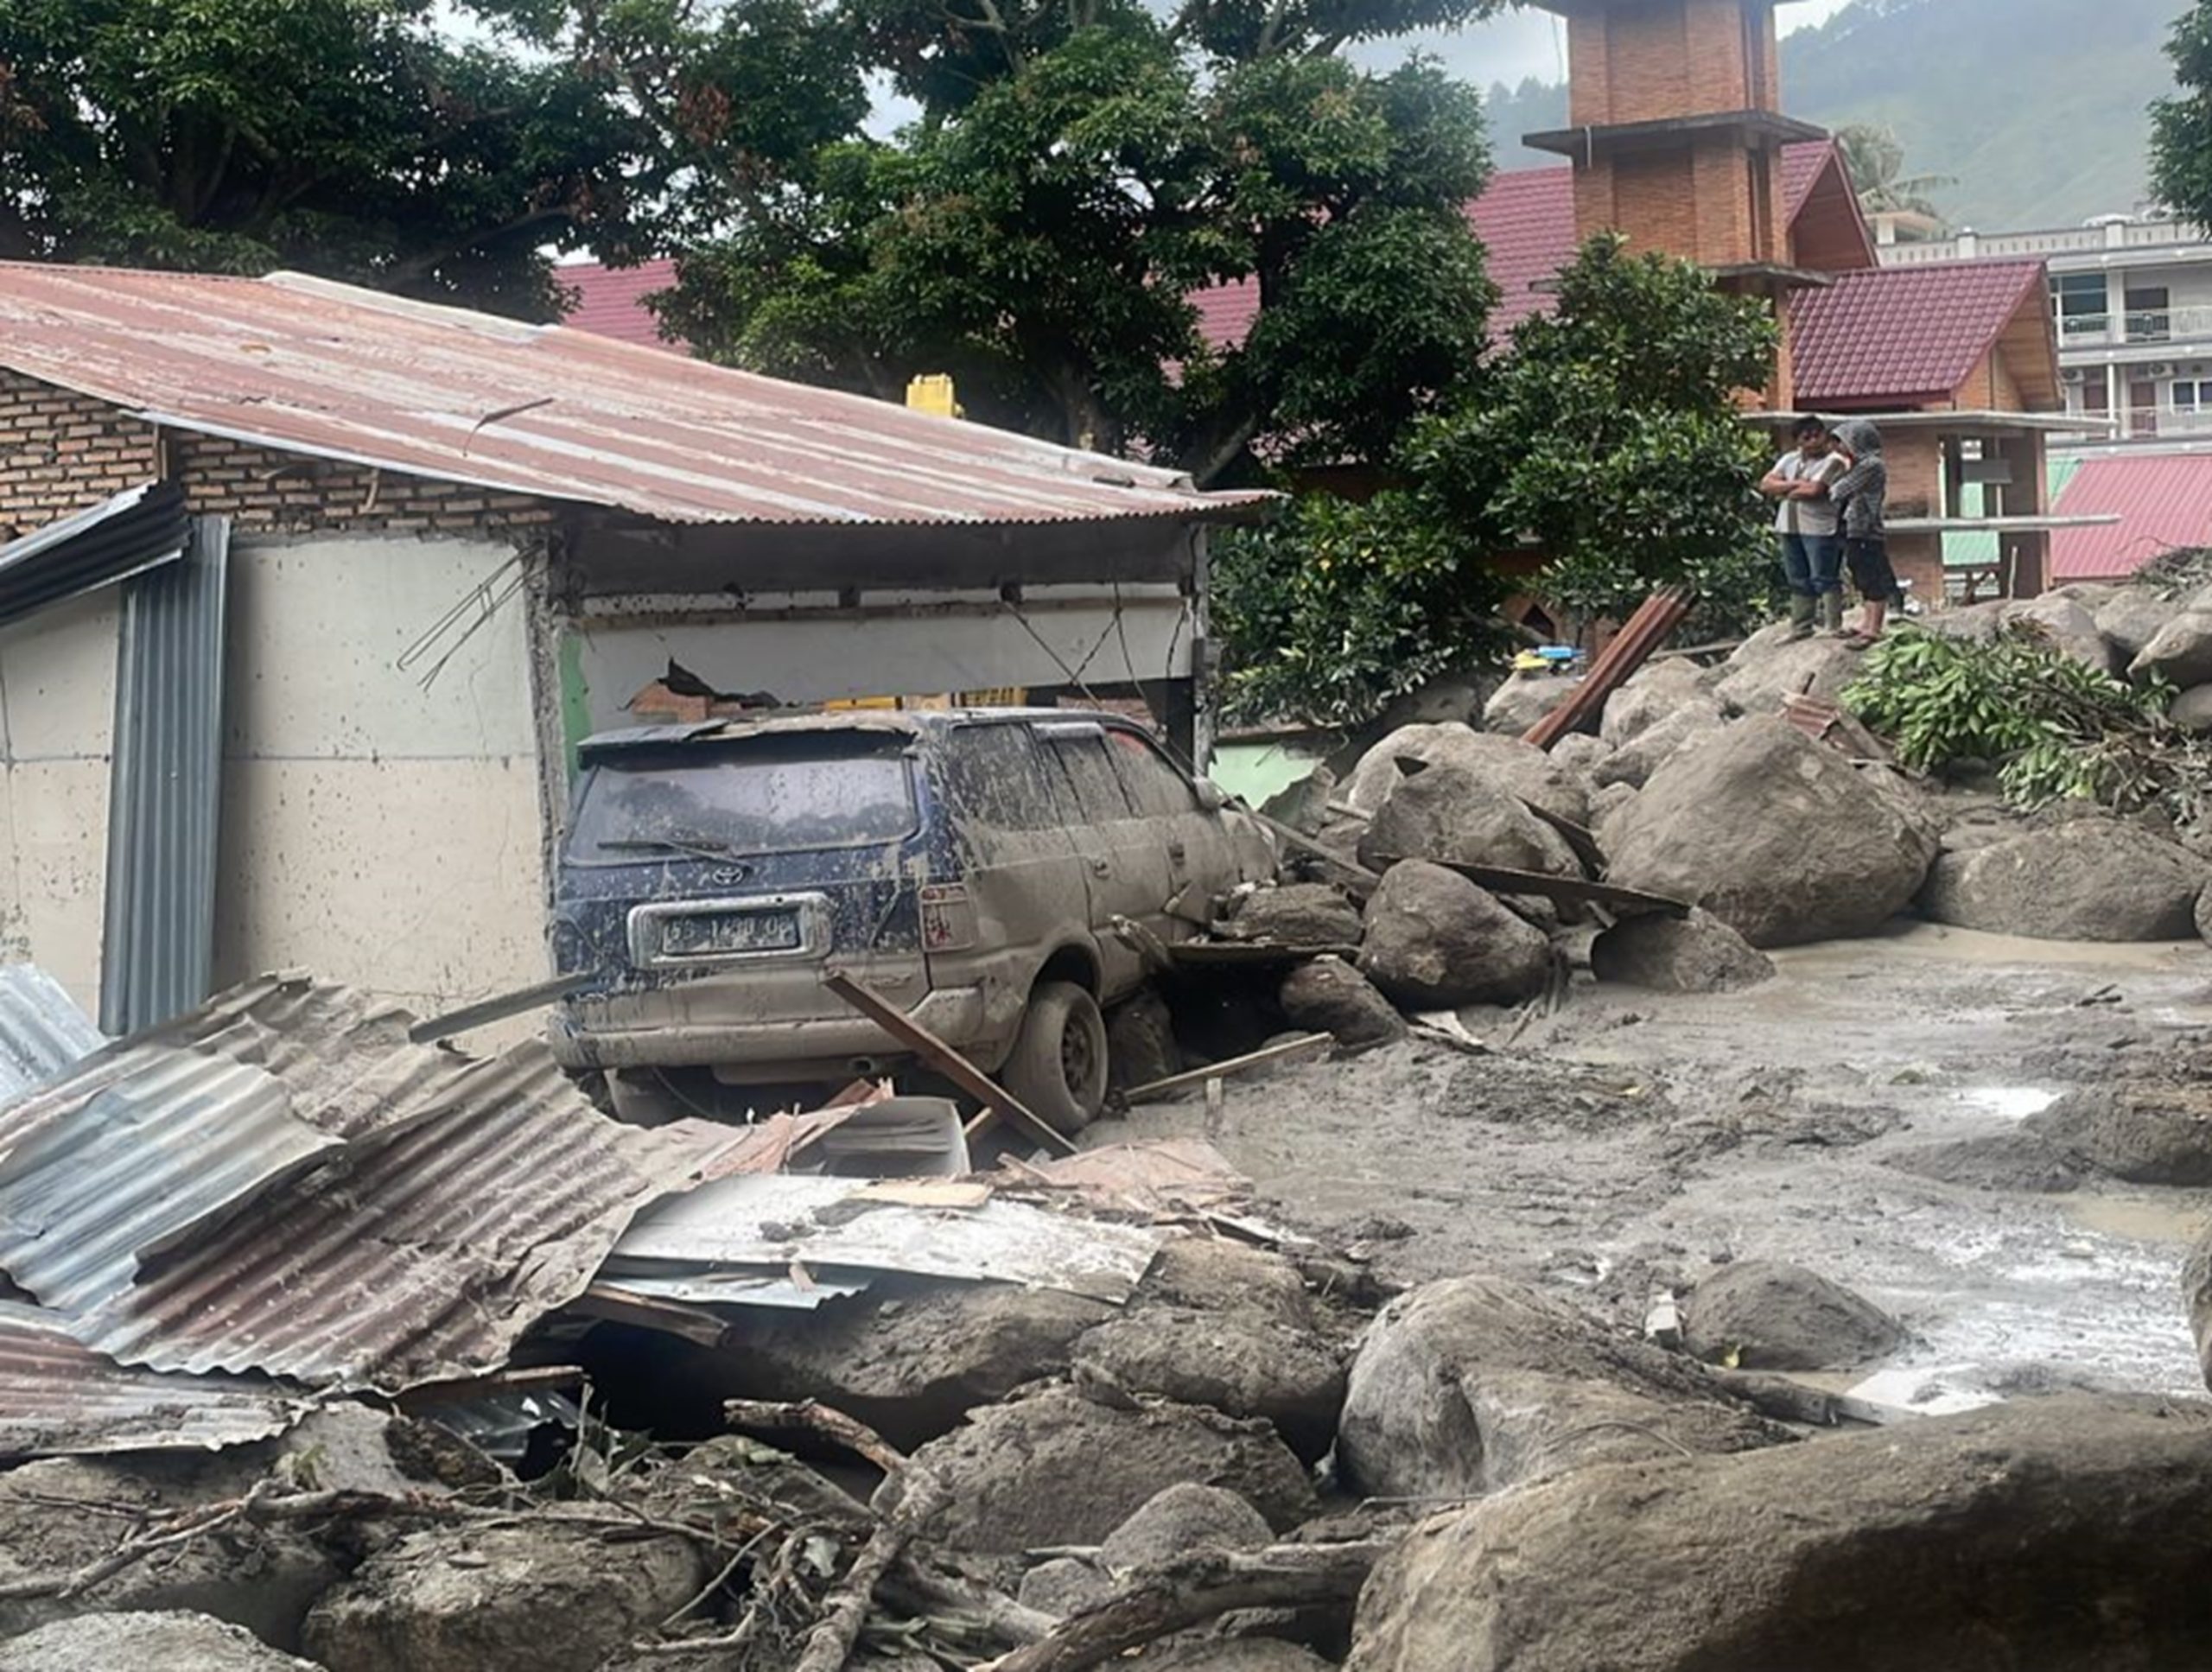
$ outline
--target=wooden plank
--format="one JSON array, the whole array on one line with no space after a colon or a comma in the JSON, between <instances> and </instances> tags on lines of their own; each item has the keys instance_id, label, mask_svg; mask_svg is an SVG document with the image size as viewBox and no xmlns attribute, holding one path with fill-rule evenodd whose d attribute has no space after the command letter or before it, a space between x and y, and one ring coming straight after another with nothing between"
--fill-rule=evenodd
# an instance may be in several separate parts
<instances>
[{"instance_id":1,"label":"wooden plank","mask_svg":"<svg viewBox=\"0 0 2212 1672\"><path fill-rule=\"evenodd\" d=\"M1357 957L1357 947L1337 944L1311 945L1287 945L1274 942L1228 940L1181 942L1169 948L1169 959L1173 965L1193 968L1262 967L1302 963L1324 956L1333 956L1351 962Z\"/></svg>"},{"instance_id":2,"label":"wooden plank","mask_svg":"<svg viewBox=\"0 0 2212 1672\"><path fill-rule=\"evenodd\" d=\"M728 1329L725 1321L713 1313L677 1302L623 1289L613 1282L595 1281L568 1306L571 1312L667 1333L709 1348L720 1345Z\"/></svg>"},{"instance_id":3,"label":"wooden plank","mask_svg":"<svg viewBox=\"0 0 2212 1672\"><path fill-rule=\"evenodd\" d=\"M600 977L596 970L563 976L479 1001L411 1025L408 1036L410 1043L434 1043L490 1023L518 1015L556 1001L582 989Z\"/></svg>"},{"instance_id":4,"label":"wooden plank","mask_svg":"<svg viewBox=\"0 0 2212 1672\"><path fill-rule=\"evenodd\" d=\"M1633 914L1661 913L1685 917L1692 908L1690 902L1609 883L1447 860L1429 861L1464 876L1495 893L1539 897L1561 903L1596 904Z\"/></svg>"},{"instance_id":5,"label":"wooden plank","mask_svg":"<svg viewBox=\"0 0 2212 1672\"><path fill-rule=\"evenodd\" d=\"M1282 1041L1262 1049L1166 1078L1132 1088L1125 1094L1125 1101L1132 1106L1260 1066L1282 1061L1332 1046L1335 1039L1328 1033L1313 1033Z\"/></svg>"},{"instance_id":6,"label":"wooden plank","mask_svg":"<svg viewBox=\"0 0 2212 1672\"><path fill-rule=\"evenodd\" d=\"M970 1137L989 1130L992 1116L1010 1120L1039 1141L1062 1153L1075 1154L1077 1147L956 1050L868 989L841 971L832 970L823 976L823 986L985 1106L985 1116L965 1128Z\"/></svg>"}]
</instances>

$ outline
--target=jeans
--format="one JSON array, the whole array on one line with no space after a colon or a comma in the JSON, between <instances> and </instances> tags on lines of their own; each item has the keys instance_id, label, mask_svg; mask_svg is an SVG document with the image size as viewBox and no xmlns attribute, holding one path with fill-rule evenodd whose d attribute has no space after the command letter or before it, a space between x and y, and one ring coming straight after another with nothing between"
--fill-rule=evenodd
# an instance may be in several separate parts
<instances>
[{"instance_id":1,"label":"jeans","mask_svg":"<svg viewBox=\"0 0 2212 1672\"><path fill-rule=\"evenodd\" d=\"M1780 536L1783 563L1789 591L1815 597L1840 590L1843 544L1840 535L1800 534L1784 533Z\"/></svg>"}]
</instances>

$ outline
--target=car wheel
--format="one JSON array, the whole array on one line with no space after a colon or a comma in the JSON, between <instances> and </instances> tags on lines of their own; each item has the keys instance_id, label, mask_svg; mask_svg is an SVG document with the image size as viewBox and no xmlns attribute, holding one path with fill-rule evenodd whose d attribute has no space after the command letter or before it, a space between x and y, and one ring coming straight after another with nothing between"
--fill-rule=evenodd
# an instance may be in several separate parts
<instances>
[{"instance_id":1,"label":"car wheel","mask_svg":"<svg viewBox=\"0 0 2212 1672\"><path fill-rule=\"evenodd\" d=\"M1086 990L1070 982L1046 982L1033 990L1012 1052L1001 1071L1007 1088L1056 1130L1072 1136L1095 1120L1103 1106L1107 1086L1108 1056L1105 1025L1096 1001Z\"/></svg>"}]
</instances>

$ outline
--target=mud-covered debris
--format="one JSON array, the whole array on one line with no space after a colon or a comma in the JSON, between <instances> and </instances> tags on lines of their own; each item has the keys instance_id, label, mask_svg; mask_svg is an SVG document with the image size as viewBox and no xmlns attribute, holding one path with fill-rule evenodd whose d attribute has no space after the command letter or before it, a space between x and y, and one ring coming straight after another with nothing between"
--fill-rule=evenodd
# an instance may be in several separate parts
<instances>
[{"instance_id":1,"label":"mud-covered debris","mask_svg":"<svg viewBox=\"0 0 2212 1672\"><path fill-rule=\"evenodd\" d=\"M56 1622L0 1643L0 1672L318 1672L312 1663L273 1649L243 1628L190 1610L170 1610L139 1612L93 1612Z\"/></svg>"},{"instance_id":2,"label":"mud-covered debris","mask_svg":"<svg viewBox=\"0 0 2212 1672\"><path fill-rule=\"evenodd\" d=\"M1700 908L1683 919L1655 912L1625 919L1598 935L1591 944L1591 968L1597 979L1675 993L1717 993L1740 990L1773 979L1775 964L1729 925Z\"/></svg>"},{"instance_id":3,"label":"mud-covered debris","mask_svg":"<svg viewBox=\"0 0 2212 1672\"><path fill-rule=\"evenodd\" d=\"M1345 1389L1344 1364L1331 1344L1314 1332L1253 1315L1192 1310L1154 1304L1102 1324L1077 1342L1071 1355L1078 1381L1132 1395L1161 1396L1270 1423L1291 1448L1307 1461L1319 1460L1332 1442Z\"/></svg>"},{"instance_id":4,"label":"mud-covered debris","mask_svg":"<svg viewBox=\"0 0 2212 1672\"><path fill-rule=\"evenodd\" d=\"M2133 1183L2200 1187L2212 1184L2212 1084L2124 1080L2075 1088L2023 1123L2025 1132L2045 1141L2088 1169Z\"/></svg>"},{"instance_id":5,"label":"mud-covered debris","mask_svg":"<svg viewBox=\"0 0 2212 1672\"><path fill-rule=\"evenodd\" d=\"M1512 1004L1541 993L1553 976L1552 951L1547 938L1477 885L1438 865L1410 859L1392 867L1368 906L1361 970L1397 1002L1421 1009L1452 1008L1474 1003Z\"/></svg>"},{"instance_id":6,"label":"mud-covered debris","mask_svg":"<svg viewBox=\"0 0 2212 1672\"><path fill-rule=\"evenodd\" d=\"M1360 910L1334 887L1322 883L1289 883L1248 894L1225 927L1231 938L1306 949L1357 946L1361 933Z\"/></svg>"},{"instance_id":7,"label":"mud-covered debris","mask_svg":"<svg viewBox=\"0 0 2212 1672\"><path fill-rule=\"evenodd\" d=\"M1108 1046L1109 1088L1119 1090L1179 1073L1186 1065L1174 1033L1173 1017L1167 1004L1155 989L1147 987L1108 1012L1105 1018Z\"/></svg>"},{"instance_id":8,"label":"mud-covered debris","mask_svg":"<svg viewBox=\"0 0 2212 1672\"><path fill-rule=\"evenodd\" d=\"M1890 1355L1906 1341L1903 1325L1862 1297L1803 1267L1759 1259L1732 1262L1699 1281L1682 1307L1683 1337L1688 1351L1707 1362L1749 1370L1819 1370L1858 1369Z\"/></svg>"},{"instance_id":9,"label":"mud-covered debris","mask_svg":"<svg viewBox=\"0 0 2212 1672\"><path fill-rule=\"evenodd\" d=\"M1407 1027L1403 1017L1370 981L1351 964L1335 957L1324 957L1299 966L1284 977L1278 1001L1287 1020L1295 1027L1329 1033L1342 1051L1355 1052L1389 1044L1405 1037Z\"/></svg>"}]
</instances>

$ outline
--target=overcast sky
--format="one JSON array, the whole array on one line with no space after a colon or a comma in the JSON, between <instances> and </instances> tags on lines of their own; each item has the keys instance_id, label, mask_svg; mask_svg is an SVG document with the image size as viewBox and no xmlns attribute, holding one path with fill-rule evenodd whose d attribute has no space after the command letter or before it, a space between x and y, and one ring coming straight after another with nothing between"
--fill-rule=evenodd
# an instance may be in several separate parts
<instances>
[{"instance_id":1,"label":"overcast sky","mask_svg":"<svg viewBox=\"0 0 2212 1672\"><path fill-rule=\"evenodd\" d=\"M1514 86L1529 75L1550 83L1565 79L1564 22L1550 14L1527 11L1461 31L1452 55L1459 73L1485 84L1495 79ZM1804 0L1784 6L1780 14L1783 34L1820 23L1847 4L1850 0Z\"/></svg>"}]
</instances>

